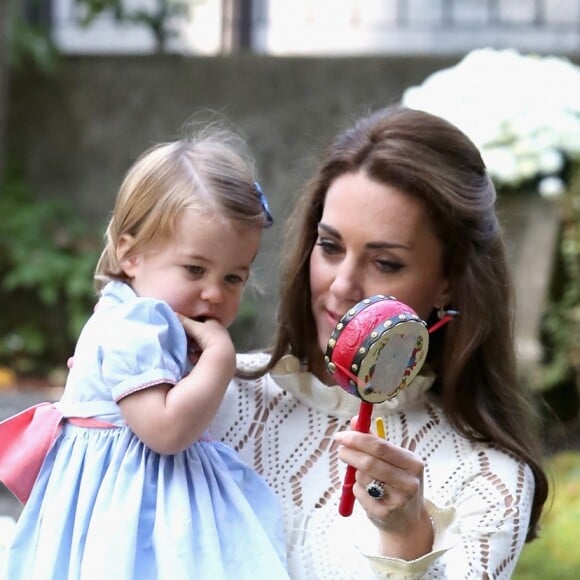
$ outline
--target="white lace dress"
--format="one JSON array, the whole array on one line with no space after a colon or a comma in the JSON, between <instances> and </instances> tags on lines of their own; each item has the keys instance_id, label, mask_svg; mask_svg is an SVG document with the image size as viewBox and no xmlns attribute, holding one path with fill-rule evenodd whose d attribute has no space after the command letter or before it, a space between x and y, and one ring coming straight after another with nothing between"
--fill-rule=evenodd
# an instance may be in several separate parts
<instances>
[{"instance_id":1,"label":"white lace dress","mask_svg":"<svg viewBox=\"0 0 580 580\"><path fill-rule=\"evenodd\" d=\"M486 445L469 442L450 426L434 397L428 393L433 378L418 376L396 401L374 406L375 415L384 415L389 440L416 453L425 462L424 487L430 514L434 520L435 538L432 552L410 562L380 556L376 551L378 534L356 502L352 517L338 516L338 503L346 467L337 457L337 447L332 438L335 432L349 428L350 418L358 413L359 400L337 387L328 387L306 372L299 372L298 360L288 355L280 361L273 373L255 381L235 380L231 385L211 428L212 436L234 447L245 461L262 474L283 502L291 578L298 580L361 580L367 578L441 578L452 579L510 578L525 540L534 489L534 480L530 468L507 452ZM239 355L239 365L247 370L262 366L268 358L265 354Z\"/></svg>"}]
</instances>

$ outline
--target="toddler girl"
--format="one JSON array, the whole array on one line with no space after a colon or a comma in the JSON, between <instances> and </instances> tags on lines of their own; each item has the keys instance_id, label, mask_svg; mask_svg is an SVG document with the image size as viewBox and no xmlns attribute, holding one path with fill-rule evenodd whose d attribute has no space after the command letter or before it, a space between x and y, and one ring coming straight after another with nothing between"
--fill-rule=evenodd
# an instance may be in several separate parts
<instances>
[{"instance_id":1,"label":"toddler girl","mask_svg":"<svg viewBox=\"0 0 580 580\"><path fill-rule=\"evenodd\" d=\"M95 272L101 300L80 334L61 402L30 408L0 426L0 478L25 504L3 574L11 580L116 579L177 579L286 578L282 520L277 501L265 483L225 445L210 438L207 429L236 370L235 350L227 330L237 314L243 290L260 243L262 229L273 223L267 202L254 176L253 164L238 136L226 130L212 128L189 139L157 145L141 156L125 176L107 229L106 244ZM187 336L181 321L189 319Z\"/></svg>"}]
</instances>

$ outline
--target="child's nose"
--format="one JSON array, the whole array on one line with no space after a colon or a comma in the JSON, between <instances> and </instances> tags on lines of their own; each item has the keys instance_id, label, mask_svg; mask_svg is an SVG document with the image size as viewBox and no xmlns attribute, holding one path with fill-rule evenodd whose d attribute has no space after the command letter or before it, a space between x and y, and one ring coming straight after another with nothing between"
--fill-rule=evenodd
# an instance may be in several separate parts
<instances>
[{"instance_id":1,"label":"child's nose","mask_svg":"<svg viewBox=\"0 0 580 580\"><path fill-rule=\"evenodd\" d=\"M223 299L223 290L222 286L218 283L207 283L201 293L201 298L206 301L212 303L220 303Z\"/></svg>"}]
</instances>

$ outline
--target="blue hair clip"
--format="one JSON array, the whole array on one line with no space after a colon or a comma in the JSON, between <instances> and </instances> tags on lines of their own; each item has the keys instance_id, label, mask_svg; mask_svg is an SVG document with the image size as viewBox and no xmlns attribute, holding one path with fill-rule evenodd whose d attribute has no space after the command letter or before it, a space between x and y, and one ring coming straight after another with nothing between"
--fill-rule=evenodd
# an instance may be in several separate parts
<instances>
[{"instance_id":1,"label":"blue hair clip","mask_svg":"<svg viewBox=\"0 0 580 580\"><path fill-rule=\"evenodd\" d=\"M257 193L263 209L265 217L265 222L264 227L267 228L273 225L274 221L272 213L271 213L267 199L260 186L257 180L254 184L255 189Z\"/></svg>"}]
</instances>

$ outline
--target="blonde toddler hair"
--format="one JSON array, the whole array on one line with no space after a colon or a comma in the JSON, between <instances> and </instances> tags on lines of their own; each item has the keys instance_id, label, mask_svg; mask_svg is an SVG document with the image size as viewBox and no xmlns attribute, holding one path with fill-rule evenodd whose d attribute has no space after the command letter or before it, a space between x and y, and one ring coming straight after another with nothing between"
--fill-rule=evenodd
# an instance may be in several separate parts
<instances>
[{"instance_id":1,"label":"blonde toddler hair","mask_svg":"<svg viewBox=\"0 0 580 580\"><path fill-rule=\"evenodd\" d=\"M111 218L106 229L105 245L96 267L95 282L98 292L110 280L127 281L116 252L120 237L127 234L133 237L134 243L124 258L145 251L170 238L175 230L177 221L184 209L197 211L202 215L213 214L227 221L233 221L251 226L262 227L269 225L271 217L255 175L255 162L242 138L228 129L208 127L187 138L155 145L140 156L126 174L119 191Z\"/></svg>"}]
</instances>

